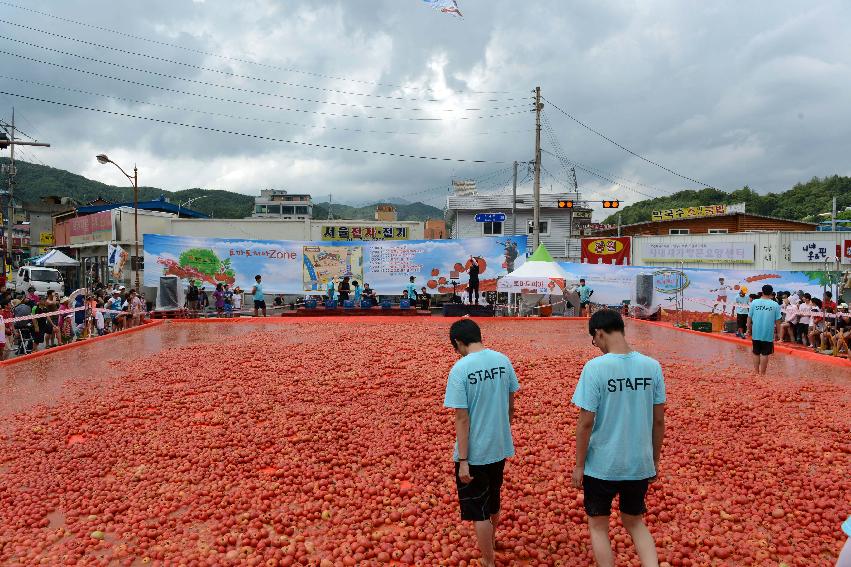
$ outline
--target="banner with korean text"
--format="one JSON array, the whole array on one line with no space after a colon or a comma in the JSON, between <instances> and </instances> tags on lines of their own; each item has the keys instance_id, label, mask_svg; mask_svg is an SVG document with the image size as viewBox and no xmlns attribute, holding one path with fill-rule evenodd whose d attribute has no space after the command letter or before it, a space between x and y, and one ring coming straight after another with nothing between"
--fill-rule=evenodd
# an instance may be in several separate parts
<instances>
[{"instance_id":1,"label":"banner with korean text","mask_svg":"<svg viewBox=\"0 0 851 567\"><path fill-rule=\"evenodd\" d=\"M631 251L631 237L599 237L597 238L581 238L581 244L582 248L581 253L581 263L628 265L630 264Z\"/></svg>"},{"instance_id":2,"label":"banner with korean text","mask_svg":"<svg viewBox=\"0 0 851 567\"><path fill-rule=\"evenodd\" d=\"M705 263L754 263L755 255L755 245L751 242L696 242L690 243L642 242L640 254L643 262L656 265L674 262Z\"/></svg>"},{"instance_id":3,"label":"banner with korean text","mask_svg":"<svg viewBox=\"0 0 851 567\"><path fill-rule=\"evenodd\" d=\"M639 306L650 313L660 309L675 310L677 301L681 301L684 311L725 313L730 318L734 313L736 297L743 288L747 294L760 292L763 284L769 284L777 291L794 291L802 290L820 298L825 285L835 283L830 272L818 271L769 271L696 268L657 267L621 266L559 262L566 271L586 279L587 284L594 292L591 297L592 302L612 306L620 305L626 300L633 306Z\"/></svg>"},{"instance_id":4,"label":"banner with korean text","mask_svg":"<svg viewBox=\"0 0 851 567\"><path fill-rule=\"evenodd\" d=\"M162 275L178 276L187 284L190 279L212 288L220 282L250 290L254 283L254 275L262 275L265 292L273 294L304 294L324 292L329 279L338 283L346 276L362 285L367 283L380 294L400 295L408 284L410 276L415 276L417 289L426 286L428 293L452 293L454 280L458 294L465 288L471 256L477 257L480 268L480 291L495 291L497 278L512 271L524 262L527 236L451 240L345 241L315 241L247 240L188 237L144 234L144 284L156 288Z\"/></svg>"}]
</instances>

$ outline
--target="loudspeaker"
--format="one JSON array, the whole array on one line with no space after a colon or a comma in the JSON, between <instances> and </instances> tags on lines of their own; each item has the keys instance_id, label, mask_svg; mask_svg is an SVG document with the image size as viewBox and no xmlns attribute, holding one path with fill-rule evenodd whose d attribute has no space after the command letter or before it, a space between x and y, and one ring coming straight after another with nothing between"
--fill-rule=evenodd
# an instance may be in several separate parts
<instances>
[{"instance_id":1,"label":"loudspeaker","mask_svg":"<svg viewBox=\"0 0 851 567\"><path fill-rule=\"evenodd\" d=\"M159 284L157 292L156 305L156 310L175 310L183 307L181 288L179 279L175 276L161 276L159 280Z\"/></svg>"},{"instance_id":2,"label":"loudspeaker","mask_svg":"<svg viewBox=\"0 0 851 567\"><path fill-rule=\"evenodd\" d=\"M346 309L354 309L354 301L352 300L344 300L343 303L343 308Z\"/></svg>"},{"instance_id":3,"label":"loudspeaker","mask_svg":"<svg viewBox=\"0 0 851 567\"><path fill-rule=\"evenodd\" d=\"M654 278L652 274L640 274L636 276L636 305L640 306L646 309L650 308L653 304L654 287L653 282Z\"/></svg>"}]
</instances>

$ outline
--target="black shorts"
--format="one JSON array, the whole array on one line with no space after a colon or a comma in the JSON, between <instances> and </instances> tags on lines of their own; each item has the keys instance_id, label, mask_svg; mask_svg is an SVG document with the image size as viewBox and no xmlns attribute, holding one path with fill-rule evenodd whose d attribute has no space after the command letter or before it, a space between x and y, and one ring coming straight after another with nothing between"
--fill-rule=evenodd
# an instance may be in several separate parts
<instances>
[{"instance_id":1,"label":"black shorts","mask_svg":"<svg viewBox=\"0 0 851 567\"><path fill-rule=\"evenodd\" d=\"M620 496L619 505L620 511L629 515L641 515L646 513L645 497L649 486L649 479L635 480L612 481L599 479L585 475L583 479L584 503L585 511L588 516L609 516L611 512L611 504L616 494Z\"/></svg>"},{"instance_id":2,"label":"black shorts","mask_svg":"<svg viewBox=\"0 0 851 567\"><path fill-rule=\"evenodd\" d=\"M254 300L254 308L257 309L261 309L266 308L266 304L265 300Z\"/></svg>"},{"instance_id":3,"label":"black shorts","mask_svg":"<svg viewBox=\"0 0 851 567\"><path fill-rule=\"evenodd\" d=\"M748 314L737 314L736 319L737 317L737 328L742 329L747 329Z\"/></svg>"},{"instance_id":4,"label":"black shorts","mask_svg":"<svg viewBox=\"0 0 851 567\"><path fill-rule=\"evenodd\" d=\"M479 280L477 279L470 279L468 283L468 289L471 290L478 290L479 288Z\"/></svg>"},{"instance_id":5,"label":"black shorts","mask_svg":"<svg viewBox=\"0 0 851 567\"><path fill-rule=\"evenodd\" d=\"M753 354L756 355L766 356L774 353L774 341L766 341L752 340L753 346Z\"/></svg>"},{"instance_id":6,"label":"black shorts","mask_svg":"<svg viewBox=\"0 0 851 567\"><path fill-rule=\"evenodd\" d=\"M459 462L455 462L455 476L462 521L484 521L500 511L500 494L503 478L505 459L497 462L485 465L469 465L470 474L473 478L469 484L463 484L458 476Z\"/></svg>"}]
</instances>

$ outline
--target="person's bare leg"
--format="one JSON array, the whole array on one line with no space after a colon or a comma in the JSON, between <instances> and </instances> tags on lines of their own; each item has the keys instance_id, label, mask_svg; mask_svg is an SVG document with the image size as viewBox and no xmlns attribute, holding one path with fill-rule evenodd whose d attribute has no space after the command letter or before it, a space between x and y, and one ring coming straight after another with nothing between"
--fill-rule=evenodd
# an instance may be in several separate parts
<instances>
[{"instance_id":1,"label":"person's bare leg","mask_svg":"<svg viewBox=\"0 0 851 567\"><path fill-rule=\"evenodd\" d=\"M758 374L760 371L760 356L755 354L753 355L754 371Z\"/></svg>"},{"instance_id":2,"label":"person's bare leg","mask_svg":"<svg viewBox=\"0 0 851 567\"><path fill-rule=\"evenodd\" d=\"M621 513L622 523L629 533L641 562L642 567L658 567L658 560L656 547L652 536L643 520L642 516L638 516Z\"/></svg>"},{"instance_id":3,"label":"person's bare leg","mask_svg":"<svg viewBox=\"0 0 851 567\"><path fill-rule=\"evenodd\" d=\"M589 518L589 528L594 556L598 567L615 567L614 557L608 532L609 530L609 516L593 516Z\"/></svg>"},{"instance_id":4,"label":"person's bare leg","mask_svg":"<svg viewBox=\"0 0 851 567\"><path fill-rule=\"evenodd\" d=\"M500 518L500 513L498 512L490 516L490 520L493 527L493 549L496 550L496 531L498 527Z\"/></svg>"},{"instance_id":5,"label":"person's bare leg","mask_svg":"<svg viewBox=\"0 0 851 567\"><path fill-rule=\"evenodd\" d=\"M760 356L759 359L759 374L764 375L766 375L769 358L768 356Z\"/></svg>"},{"instance_id":6,"label":"person's bare leg","mask_svg":"<svg viewBox=\"0 0 851 567\"><path fill-rule=\"evenodd\" d=\"M489 518L489 520L475 522L475 526L478 544L482 555L482 563L483 567L495 567L495 562L493 541L494 543L494 526Z\"/></svg>"}]
</instances>

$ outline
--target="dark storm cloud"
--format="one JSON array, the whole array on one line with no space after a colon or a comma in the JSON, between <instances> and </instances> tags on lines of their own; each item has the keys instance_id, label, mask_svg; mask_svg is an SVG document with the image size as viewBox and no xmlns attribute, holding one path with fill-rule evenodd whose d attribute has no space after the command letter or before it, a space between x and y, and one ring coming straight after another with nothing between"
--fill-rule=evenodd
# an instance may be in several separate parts
<instances>
[{"instance_id":1,"label":"dark storm cloud","mask_svg":"<svg viewBox=\"0 0 851 567\"><path fill-rule=\"evenodd\" d=\"M25 3L30 8L189 49L142 41L0 5L0 19L87 41L241 75L359 93L402 97L404 101L353 95L245 79L89 46L0 23L1 36L162 74L152 75L0 39L0 50L202 97L88 75L3 55L2 75L145 102L128 102L1 79L2 90L80 105L277 138L398 153L505 161L533 158L533 113L462 122L456 117L508 113L492 107L528 104L531 89L538 83L552 102L643 155L708 184L733 190L747 183L760 190L782 190L813 175L849 174L844 141L848 138L851 41L844 32L851 10L844 2L748 4L655 1L578 3L555 0L530 3L466 0L463 20L436 13L417 0L335 1L157 1L143 3L74 1ZM439 204L443 192L425 190L445 185L452 176L482 176L505 167L382 157L225 135L64 108L0 95L0 105L15 106L22 122L55 147L37 152L44 162L113 183L121 181L93 162L92 155L107 150L117 160L138 161L145 183L176 189L191 186L228 188L252 194L271 185L352 202L408 194ZM545 112L569 158L645 185L632 185L645 194L659 194L696 186L626 154L547 106ZM627 201L641 197L579 170L578 177L586 196L619 195ZM544 187L568 182L559 162L545 153L545 166L557 179L545 177ZM451 90L506 91L512 94L456 95ZM267 66L213 57L200 51L259 61ZM378 119L346 118L318 113L373 115ZM182 79L227 85L234 89L188 82ZM440 121L411 121L411 117L444 118ZM438 103L408 99L437 98ZM214 116L189 110L242 117ZM318 101L289 100L281 95Z\"/></svg>"}]
</instances>

